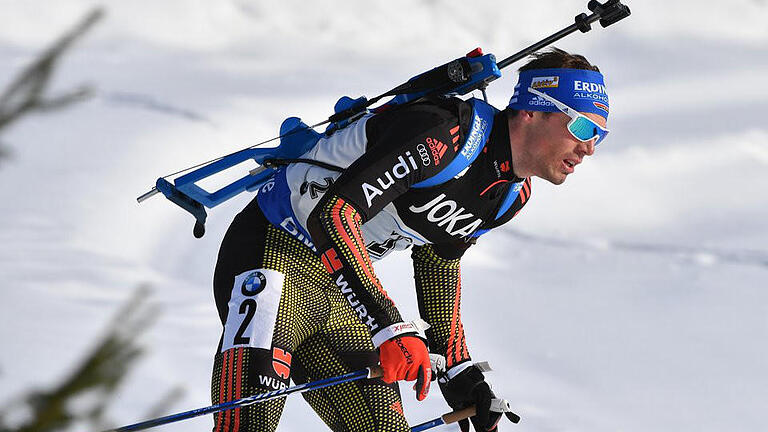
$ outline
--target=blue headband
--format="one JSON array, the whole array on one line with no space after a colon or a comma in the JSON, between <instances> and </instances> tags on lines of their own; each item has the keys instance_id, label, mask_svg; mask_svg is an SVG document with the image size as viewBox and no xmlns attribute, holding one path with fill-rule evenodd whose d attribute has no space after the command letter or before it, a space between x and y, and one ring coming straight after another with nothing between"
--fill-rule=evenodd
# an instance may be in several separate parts
<instances>
[{"instance_id":1,"label":"blue headband","mask_svg":"<svg viewBox=\"0 0 768 432\"><path fill-rule=\"evenodd\" d=\"M582 113L586 112L593 113L603 116L607 119L609 111L609 100L604 83L604 79L601 73L589 70L575 69L539 69L520 72L518 83L515 88L514 94L510 100L508 107L517 110L552 112L560 111L554 105L527 91L529 87L547 94Z\"/></svg>"}]
</instances>

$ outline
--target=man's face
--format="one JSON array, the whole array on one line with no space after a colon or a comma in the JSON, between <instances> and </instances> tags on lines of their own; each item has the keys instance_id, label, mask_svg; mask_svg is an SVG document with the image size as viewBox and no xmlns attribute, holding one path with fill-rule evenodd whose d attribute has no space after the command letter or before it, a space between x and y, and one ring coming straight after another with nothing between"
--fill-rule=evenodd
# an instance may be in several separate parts
<instances>
[{"instance_id":1,"label":"man's face","mask_svg":"<svg viewBox=\"0 0 768 432\"><path fill-rule=\"evenodd\" d=\"M571 118L565 114L559 112L546 115L541 112L532 112L533 118L529 125L529 134L525 146L528 161L531 165L532 175L545 179L556 185L562 184L568 175L573 173L577 165L582 162L583 158L593 154L595 139L585 142L576 139L567 129L567 125ZM606 119L598 114L590 113L582 113L602 127L606 127Z\"/></svg>"}]
</instances>

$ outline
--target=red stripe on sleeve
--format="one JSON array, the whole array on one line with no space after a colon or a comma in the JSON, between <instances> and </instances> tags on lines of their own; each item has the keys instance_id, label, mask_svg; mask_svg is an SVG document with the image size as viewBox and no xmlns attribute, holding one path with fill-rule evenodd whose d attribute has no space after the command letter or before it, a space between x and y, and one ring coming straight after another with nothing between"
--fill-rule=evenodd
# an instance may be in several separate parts
<instances>
[{"instance_id":1,"label":"red stripe on sleeve","mask_svg":"<svg viewBox=\"0 0 768 432\"><path fill-rule=\"evenodd\" d=\"M360 250L365 248L365 244L360 235L359 226L359 215L354 215L354 208L346 203L341 199L338 200L332 209L331 214L336 230L339 234L359 265L361 266L366 278L391 302L392 301L384 290L375 274L373 273L371 260ZM349 236L351 231L352 237Z\"/></svg>"},{"instance_id":2,"label":"red stripe on sleeve","mask_svg":"<svg viewBox=\"0 0 768 432\"><path fill-rule=\"evenodd\" d=\"M365 274L368 279L378 290L382 294L392 303L394 303L382 286L379 280L374 273L372 263L369 256L363 252L365 249L365 243L361 236L359 228L360 219L359 215L353 214L355 209L347 204L345 212L345 219L354 237L354 241L353 245L357 245L359 247L352 247L352 250L355 255L355 257L362 266Z\"/></svg>"}]
</instances>

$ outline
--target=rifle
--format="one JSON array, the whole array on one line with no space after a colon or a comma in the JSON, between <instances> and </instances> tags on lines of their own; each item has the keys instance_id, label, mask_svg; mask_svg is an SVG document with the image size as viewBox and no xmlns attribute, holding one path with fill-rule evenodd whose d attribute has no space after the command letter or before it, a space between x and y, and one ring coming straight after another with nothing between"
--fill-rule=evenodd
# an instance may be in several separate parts
<instances>
[{"instance_id":1,"label":"rifle","mask_svg":"<svg viewBox=\"0 0 768 432\"><path fill-rule=\"evenodd\" d=\"M312 148L319 139L341 129L368 112L376 113L398 106L403 106L428 97L443 97L460 96L479 90L487 101L485 90L491 82L501 77L501 69L577 31L584 33L590 32L592 23L599 21L603 29L629 16L631 10L619 0L598 1L590 0L587 6L591 14L582 13L576 16L573 24L549 36L498 62L493 54L485 54L478 48L461 57L425 72L390 90L370 99L342 97L335 105L333 114L325 121L309 126L296 117L290 117L283 122L278 136L238 151L159 178L151 190L136 199L140 203L160 192L168 199L190 213L195 219L193 234L197 239L204 235L207 216L206 208L211 209L241 193L258 191L282 164L301 161L300 156ZM209 192L195 183L250 159L257 163L258 167L249 171L245 176L213 192ZM256 148L279 139L280 146L272 148ZM390 100L376 107L370 107L389 95ZM314 128L328 124L324 133L317 132ZM171 182L166 179L187 172Z\"/></svg>"}]
</instances>

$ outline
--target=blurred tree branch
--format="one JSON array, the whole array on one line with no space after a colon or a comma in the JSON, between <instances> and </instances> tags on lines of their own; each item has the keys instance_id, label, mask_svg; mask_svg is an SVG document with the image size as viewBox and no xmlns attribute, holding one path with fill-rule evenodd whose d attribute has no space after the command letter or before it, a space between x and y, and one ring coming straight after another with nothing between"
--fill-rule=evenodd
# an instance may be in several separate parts
<instances>
[{"instance_id":1,"label":"blurred tree branch","mask_svg":"<svg viewBox=\"0 0 768 432\"><path fill-rule=\"evenodd\" d=\"M94 430L106 429L102 426L111 423L104 419L105 411L120 384L143 351L139 346L137 340L158 317L158 307L145 304L150 290L142 286L115 316L105 335L92 351L62 383L52 389L33 391L17 397L7 406L0 408L0 432L52 432L80 426L85 422L90 423ZM93 91L87 86L79 87L65 94L50 98L43 95L48 86L57 62L76 40L84 35L105 14L100 7L90 12L71 30L65 34L19 74L0 96L0 131L24 115L34 111L45 112L61 109L90 97ZM157 416L154 412L163 412L184 394L183 388L177 386L169 390L152 408L149 417ZM8 156L9 150L0 141L0 159ZM9 417L22 419L9 424Z\"/></svg>"},{"instance_id":2,"label":"blurred tree branch","mask_svg":"<svg viewBox=\"0 0 768 432\"><path fill-rule=\"evenodd\" d=\"M136 291L132 297L114 317L104 337L93 350L61 384L50 390L32 392L26 396L15 398L17 402L0 410L0 432L44 432L62 430L82 422L89 422L96 425L105 424L104 412L116 390L138 358L144 353L136 341L158 317L158 307L146 304L149 291L145 286ZM26 411L28 418L20 425L12 427L6 424L4 420L8 413L17 410ZM172 392L169 397L179 397Z\"/></svg>"},{"instance_id":3,"label":"blurred tree branch","mask_svg":"<svg viewBox=\"0 0 768 432\"><path fill-rule=\"evenodd\" d=\"M95 8L84 17L74 28L67 32L48 48L31 64L22 71L0 95L0 130L27 114L34 111L45 112L61 109L69 105L86 99L92 94L92 90L87 86L81 86L67 93L54 97L46 98L43 94L48 86L57 63L68 49L104 16L104 11L100 8ZM0 158L8 152L0 146Z\"/></svg>"}]
</instances>

